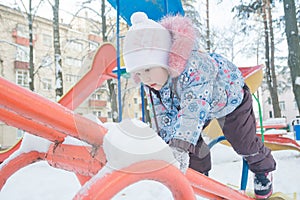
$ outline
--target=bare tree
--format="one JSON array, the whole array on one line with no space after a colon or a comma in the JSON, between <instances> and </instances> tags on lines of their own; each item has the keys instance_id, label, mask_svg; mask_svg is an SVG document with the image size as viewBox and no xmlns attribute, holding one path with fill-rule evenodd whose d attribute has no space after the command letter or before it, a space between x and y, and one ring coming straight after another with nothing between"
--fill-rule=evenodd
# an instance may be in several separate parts
<instances>
[{"instance_id":1,"label":"bare tree","mask_svg":"<svg viewBox=\"0 0 300 200\"><path fill-rule=\"evenodd\" d=\"M300 87L299 83L300 69L300 54L299 37L298 26L297 28L296 12L295 1L293 0L283 0L283 4L285 16L285 30L288 46L288 65L290 69L292 81L293 90L294 94L297 104L299 113L300 113Z\"/></svg>"},{"instance_id":2,"label":"bare tree","mask_svg":"<svg viewBox=\"0 0 300 200\"><path fill-rule=\"evenodd\" d=\"M116 85L112 79L108 79L107 82L109 90L109 97L111 101L111 104L112 118L114 122L118 122L119 121L117 113L118 113L117 99L117 95L116 93L117 89ZM107 42L107 28L105 10L106 12L105 0L101 0L101 11L102 29L102 37L104 42Z\"/></svg>"},{"instance_id":3,"label":"bare tree","mask_svg":"<svg viewBox=\"0 0 300 200\"><path fill-rule=\"evenodd\" d=\"M29 7L27 12L26 6L25 6L23 1L21 1L21 3L26 13L27 17L28 26L29 30L29 89L33 91L35 90L34 83L34 79L35 69L33 59L33 24L34 18L39 6L41 5L42 1L43 0L39 1L39 3L34 12L33 13L32 0L29 0Z\"/></svg>"},{"instance_id":4,"label":"bare tree","mask_svg":"<svg viewBox=\"0 0 300 200\"><path fill-rule=\"evenodd\" d=\"M209 13L209 0L206 0L206 38L207 36L206 40L207 46L206 48L209 53L211 49L210 46L210 28L209 24L210 26Z\"/></svg>"},{"instance_id":5,"label":"bare tree","mask_svg":"<svg viewBox=\"0 0 300 200\"><path fill-rule=\"evenodd\" d=\"M53 34L54 54L54 58L55 72L55 76L56 82L55 86L56 100L60 99L60 98L63 94L63 83L62 64L62 60L60 44L59 24L59 0L55 0L54 5L53 5L48 1L51 6L52 6L53 14Z\"/></svg>"},{"instance_id":6,"label":"bare tree","mask_svg":"<svg viewBox=\"0 0 300 200\"><path fill-rule=\"evenodd\" d=\"M189 17L192 21L197 31L198 36L200 39L198 42L202 45L200 46L206 47L207 45L206 41L211 39L208 39L207 37L207 32L205 31L209 31L209 26L208 29L206 29L204 28L205 24L204 20L200 17L199 13L195 8L195 4L198 2L195 0L183 0L182 2L183 8L185 12L185 16ZM209 22L206 23L209 24Z\"/></svg>"},{"instance_id":7,"label":"bare tree","mask_svg":"<svg viewBox=\"0 0 300 200\"><path fill-rule=\"evenodd\" d=\"M265 55L266 75L266 79L272 101L272 104L274 113L274 117L281 117L281 111L279 105L278 95L277 88L277 83L275 66L274 61L274 53L275 49L274 44L274 37L272 21L272 15L270 3L270 0L257 0L253 2L251 2L247 5L242 4L235 6L233 10L237 10L237 17L242 20L248 19L252 14L257 14L261 16L263 20L264 29L265 47ZM246 25L244 31L247 31Z\"/></svg>"},{"instance_id":8,"label":"bare tree","mask_svg":"<svg viewBox=\"0 0 300 200\"><path fill-rule=\"evenodd\" d=\"M29 8L28 17L29 35L29 68L29 74L30 78L29 85L30 90L34 91L34 71L33 54L33 24L32 7L32 0L29 0Z\"/></svg>"},{"instance_id":9,"label":"bare tree","mask_svg":"<svg viewBox=\"0 0 300 200\"><path fill-rule=\"evenodd\" d=\"M275 71L274 54L275 49L274 44L274 37L272 21L272 15L270 3L270 0L265 0L263 1L262 12L265 35L265 53L266 73L267 83L271 96L274 114L274 117L281 117L281 111L279 105L278 95L277 88L277 80Z\"/></svg>"}]
</instances>

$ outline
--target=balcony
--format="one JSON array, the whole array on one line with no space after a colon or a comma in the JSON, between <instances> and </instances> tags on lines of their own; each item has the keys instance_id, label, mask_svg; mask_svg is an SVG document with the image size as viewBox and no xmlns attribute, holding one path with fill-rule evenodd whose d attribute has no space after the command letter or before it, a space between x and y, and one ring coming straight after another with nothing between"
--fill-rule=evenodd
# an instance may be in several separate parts
<instances>
[{"instance_id":1,"label":"balcony","mask_svg":"<svg viewBox=\"0 0 300 200\"><path fill-rule=\"evenodd\" d=\"M89 102L89 106L92 107L96 107L97 108L102 107L102 108L107 106L107 101L101 100L90 99Z\"/></svg>"},{"instance_id":2,"label":"balcony","mask_svg":"<svg viewBox=\"0 0 300 200\"><path fill-rule=\"evenodd\" d=\"M18 61L14 61L14 65L15 69L24 69L28 70L29 68L29 63L27 62Z\"/></svg>"},{"instance_id":3,"label":"balcony","mask_svg":"<svg viewBox=\"0 0 300 200\"><path fill-rule=\"evenodd\" d=\"M28 47L29 45L29 38L23 36L20 36L20 35L16 29L13 29L12 33L12 37L15 38L15 43L20 45ZM36 40L36 36L34 34L33 36L33 47L34 45ZM27 36L29 37L29 35Z\"/></svg>"},{"instance_id":4,"label":"balcony","mask_svg":"<svg viewBox=\"0 0 300 200\"><path fill-rule=\"evenodd\" d=\"M102 43L103 41L101 37L93 34L89 34L88 36L88 40L98 43Z\"/></svg>"},{"instance_id":5,"label":"balcony","mask_svg":"<svg viewBox=\"0 0 300 200\"><path fill-rule=\"evenodd\" d=\"M104 123L107 122L107 117L98 117L100 121Z\"/></svg>"}]
</instances>

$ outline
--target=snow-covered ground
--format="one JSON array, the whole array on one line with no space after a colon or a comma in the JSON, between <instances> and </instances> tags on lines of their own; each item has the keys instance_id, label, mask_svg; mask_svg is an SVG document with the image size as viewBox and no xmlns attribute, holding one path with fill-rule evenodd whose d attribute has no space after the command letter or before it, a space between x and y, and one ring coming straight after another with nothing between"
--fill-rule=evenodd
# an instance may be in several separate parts
<instances>
[{"instance_id":1,"label":"snow-covered ground","mask_svg":"<svg viewBox=\"0 0 300 200\"><path fill-rule=\"evenodd\" d=\"M35 163L20 170L10 177L0 193L0 199L19 200L67 200L72 199L81 186L73 173L50 167L47 162L43 161ZM290 150L274 151L273 154L277 162L277 170L273 173L274 183L274 192L283 192L293 199L300 199L300 167L300 152ZM213 168L210 173L210 177L230 186L235 188L239 188L241 175L241 170L242 164L241 159L231 148L217 143L212 149ZM113 199L118 200L134 199L145 200L159 199L164 200L173 199L169 190L161 184L153 181L142 181L124 189L116 195ZM250 171L249 176L247 190L252 191L253 185L253 175ZM199 197L197 199L203 199Z\"/></svg>"}]
</instances>

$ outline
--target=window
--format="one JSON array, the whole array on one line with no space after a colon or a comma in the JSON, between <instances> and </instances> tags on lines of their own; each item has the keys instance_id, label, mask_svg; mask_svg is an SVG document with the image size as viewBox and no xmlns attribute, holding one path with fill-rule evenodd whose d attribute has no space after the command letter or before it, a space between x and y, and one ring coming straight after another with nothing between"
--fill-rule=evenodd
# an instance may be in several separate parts
<instances>
[{"instance_id":1,"label":"window","mask_svg":"<svg viewBox=\"0 0 300 200\"><path fill-rule=\"evenodd\" d=\"M107 114L108 118L112 118L112 113L111 112L107 112Z\"/></svg>"},{"instance_id":2,"label":"window","mask_svg":"<svg viewBox=\"0 0 300 200\"><path fill-rule=\"evenodd\" d=\"M16 61L29 62L29 47L25 47L25 46L18 45L17 49L16 50Z\"/></svg>"},{"instance_id":3,"label":"window","mask_svg":"<svg viewBox=\"0 0 300 200\"><path fill-rule=\"evenodd\" d=\"M16 71L16 84L17 84L24 87L29 87L29 71L27 70L23 70L19 69L17 70Z\"/></svg>"},{"instance_id":4,"label":"window","mask_svg":"<svg viewBox=\"0 0 300 200\"><path fill-rule=\"evenodd\" d=\"M43 67L47 67L51 65L52 63L53 65L52 59L50 55L45 55L44 57L43 55L40 66Z\"/></svg>"},{"instance_id":5,"label":"window","mask_svg":"<svg viewBox=\"0 0 300 200\"><path fill-rule=\"evenodd\" d=\"M134 118L138 119L139 118L139 114L135 112L134 114Z\"/></svg>"},{"instance_id":6,"label":"window","mask_svg":"<svg viewBox=\"0 0 300 200\"><path fill-rule=\"evenodd\" d=\"M83 49L83 44L79 42L73 41L75 40L70 40L69 43L70 41L69 48L77 51L82 51Z\"/></svg>"},{"instance_id":7,"label":"window","mask_svg":"<svg viewBox=\"0 0 300 200\"><path fill-rule=\"evenodd\" d=\"M298 110L298 106L296 100L294 100L294 110Z\"/></svg>"},{"instance_id":8,"label":"window","mask_svg":"<svg viewBox=\"0 0 300 200\"><path fill-rule=\"evenodd\" d=\"M16 27L17 31L17 35L20 37L27 38L29 38L29 32L28 28L29 30L28 26L27 26L23 24L17 24L17 29Z\"/></svg>"},{"instance_id":9,"label":"window","mask_svg":"<svg viewBox=\"0 0 300 200\"><path fill-rule=\"evenodd\" d=\"M101 111L93 111L93 114L98 117L101 117Z\"/></svg>"},{"instance_id":10,"label":"window","mask_svg":"<svg viewBox=\"0 0 300 200\"><path fill-rule=\"evenodd\" d=\"M81 67L82 65L82 61L78 59L70 57L67 57L65 61L67 65L77 67Z\"/></svg>"},{"instance_id":11,"label":"window","mask_svg":"<svg viewBox=\"0 0 300 200\"><path fill-rule=\"evenodd\" d=\"M65 74L66 83L67 82L73 83L76 82L80 79L80 76L75 75L71 74Z\"/></svg>"},{"instance_id":12,"label":"window","mask_svg":"<svg viewBox=\"0 0 300 200\"><path fill-rule=\"evenodd\" d=\"M279 101L279 106L281 110L281 111L285 111L286 110L285 105L285 101Z\"/></svg>"},{"instance_id":13,"label":"window","mask_svg":"<svg viewBox=\"0 0 300 200\"><path fill-rule=\"evenodd\" d=\"M270 106L272 103L271 98L269 96L267 101Z\"/></svg>"},{"instance_id":14,"label":"window","mask_svg":"<svg viewBox=\"0 0 300 200\"><path fill-rule=\"evenodd\" d=\"M43 78L42 81L42 88L45 90L51 90L52 88L52 80L51 79Z\"/></svg>"},{"instance_id":15,"label":"window","mask_svg":"<svg viewBox=\"0 0 300 200\"><path fill-rule=\"evenodd\" d=\"M92 95L92 99L97 100L101 100L101 94L97 93Z\"/></svg>"},{"instance_id":16,"label":"window","mask_svg":"<svg viewBox=\"0 0 300 200\"><path fill-rule=\"evenodd\" d=\"M43 40L43 45L49 47L51 47L53 42L52 41L52 36L47 34L43 34L43 38L42 36Z\"/></svg>"},{"instance_id":17,"label":"window","mask_svg":"<svg viewBox=\"0 0 300 200\"><path fill-rule=\"evenodd\" d=\"M137 104L138 102L137 98L134 98L134 104Z\"/></svg>"},{"instance_id":18,"label":"window","mask_svg":"<svg viewBox=\"0 0 300 200\"><path fill-rule=\"evenodd\" d=\"M273 118L273 116L272 111L269 111L269 118Z\"/></svg>"},{"instance_id":19,"label":"window","mask_svg":"<svg viewBox=\"0 0 300 200\"><path fill-rule=\"evenodd\" d=\"M89 41L89 50L92 51L97 49L99 45L98 43L91 41Z\"/></svg>"},{"instance_id":20,"label":"window","mask_svg":"<svg viewBox=\"0 0 300 200\"><path fill-rule=\"evenodd\" d=\"M28 25L21 24L17 24L16 28L17 32L17 36L24 38L30 39L29 38L29 29ZM32 28L33 33L37 33L36 32L36 28ZM33 35L33 40L35 40L36 39L34 34Z\"/></svg>"}]
</instances>

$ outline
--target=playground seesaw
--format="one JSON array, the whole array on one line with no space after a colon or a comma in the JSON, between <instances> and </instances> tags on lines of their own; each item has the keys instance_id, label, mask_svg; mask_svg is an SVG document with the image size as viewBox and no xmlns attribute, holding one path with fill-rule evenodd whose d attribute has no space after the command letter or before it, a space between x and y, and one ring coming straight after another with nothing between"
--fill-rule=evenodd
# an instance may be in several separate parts
<instances>
[{"instance_id":1,"label":"playground seesaw","mask_svg":"<svg viewBox=\"0 0 300 200\"><path fill-rule=\"evenodd\" d=\"M252 199L242 192L238 191L190 169L183 175L177 168L174 159L170 159L170 150L166 144L161 143L162 147L168 153L168 160L157 153L141 155L134 152L130 154L132 158L130 163L117 167L113 167L109 173L99 176L111 163L117 163L123 157L119 155L111 156L109 152L110 148L122 148L110 140L112 134L116 134L135 133L135 137L131 137L132 145L140 143L133 141L139 134L152 133L145 138L161 141L154 131L148 127L141 128L133 125L127 120L117 123L115 127L130 127L127 131L118 131L91 120L72 111L78 106L98 87L107 79L116 77L112 72L116 65L116 50L111 44L104 44L98 50L94 56L90 71L57 103L49 100L37 94L16 85L2 78L0 80L0 120L7 124L24 130L30 134L23 139L19 149L13 152L0 166L0 189L3 187L8 178L21 168L38 161L44 160L54 167L73 172L77 175L82 187L73 199L110 199L120 191L130 185L141 180L154 180L163 184L169 188L173 195L174 199L195 199L195 194L210 199ZM65 137L72 137L81 142L82 145L65 143ZM123 149L113 152L129 152ZM40 145L35 146L34 140L38 141Z\"/></svg>"},{"instance_id":2,"label":"playground seesaw","mask_svg":"<svg viewBox=\"0 0 300 200\"><path fill-rule=\"evenodd\" d=\"M52 166L58 168L74 172L83 186L78 192L74 199L110 199L122 189L137 181L149 179L157 181L167 186L172 192L174 199L195 199L195 194L211 199L252 199L240 192L189 169L185 176L174 166L172 162L166 162L159 157L146 160L138 161L123 168L115 170L108 174L102 177L97 175L107 163L107 158L103 148L103 140L110 130L95 122L73 112L76 107L107 78L115 78L111 72L115 66L115 50L111 44L104 44L98 51L95 56L91 71L96 67L101 68L84 77L92 76L81 80L80 84L86 84L84 87L75 85L73 89L63 97L59 104L48 100L37 94L16 85L2 78L0 80L0 120L7 124L24 130L29 133L34 137L47 141L42 149L33 145L28 147L28 143L25 137L19 149L10 155L0 166L0 188L2 188L9 177L21 168L38 161L45 160ZM67 136L75 138L83 143L83 145L73 144L65 144L64 141ZM80 93L82 88L89 91L84 94Z\"/></svg>"}]
</instances>

